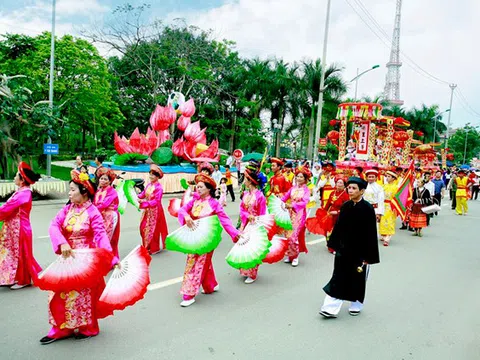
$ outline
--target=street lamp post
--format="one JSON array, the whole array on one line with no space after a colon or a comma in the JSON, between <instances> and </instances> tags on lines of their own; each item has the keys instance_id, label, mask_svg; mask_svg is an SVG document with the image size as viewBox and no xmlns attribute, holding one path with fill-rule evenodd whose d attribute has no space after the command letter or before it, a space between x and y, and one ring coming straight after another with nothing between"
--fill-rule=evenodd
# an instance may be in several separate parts
<instances>
[{"instance_id":1,"label":"street lamp post","mask_svg":"<svg viewBox=\"0 0 480 360\"><path fill-rule=\"evenodd\" d=\"M375 65L370 68L366 70L361 73L359 73L359 68L357 68L357 74L350 82L356 81L355 82L355 95L354 100L357 101L358 87L358 81L360 77L369 72L380 67L380 65Z\"/></svg>"},{"instance_id":2,"label":"street lamp post","mask_svg":"<svg viewBox=\"0 0 480 360\"><path fill-rule=\"evenodd\" d=\"M450 112L450 109L448 109L444 111L437 115L432 119L436 120L434 122L434 132L433 143L435 143L436 137L436 128L437 118L438 118L444 114L444 113L449 112Z\"/></svg>"},{"instance_id":3,"label":"street lamp post","mask_svg":"<svg viewBox=\"0 0 480 360\"><path fill-rule=\"evenodd\" d=\"M317 148L320 136L322 116L323 106L323 100L325 88L325 81L326 63L327 51L328 37L330 17L331 0L327 0L327 7L325 23L323 50L321 65L322 66L321 73L319 91L318 107L314 140L313 149L313 157L314 163L318 158L318 152Z\"/></svg>"}]
</instances>

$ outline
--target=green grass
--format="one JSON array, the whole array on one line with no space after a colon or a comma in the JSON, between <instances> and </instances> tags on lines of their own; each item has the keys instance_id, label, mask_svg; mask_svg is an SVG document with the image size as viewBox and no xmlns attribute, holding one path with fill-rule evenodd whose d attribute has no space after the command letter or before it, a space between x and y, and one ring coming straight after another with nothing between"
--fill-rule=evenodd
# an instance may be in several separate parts
<instances>
[{"instance_id":1,"label":"green grass","mask_svg":"<svg viewBox=\"0 0 480 360\"><path fill-rule=\"evenodd\" d=\"M54 165L51 165L51 176L58 179L62 180L67 181L71 180L71 176L70 173L72 169L66 167L62 167ZM41 174L46 175L46 169L41 168L39 169L35 169Z\"/></svg>"}]
</instances>

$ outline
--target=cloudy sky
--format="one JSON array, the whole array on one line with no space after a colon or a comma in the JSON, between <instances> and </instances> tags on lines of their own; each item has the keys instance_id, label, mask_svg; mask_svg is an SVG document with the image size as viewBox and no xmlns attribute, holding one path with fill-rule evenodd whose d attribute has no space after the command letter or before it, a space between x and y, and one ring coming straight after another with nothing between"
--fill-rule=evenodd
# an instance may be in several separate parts
<instances>
[{"instance_id":1,"label":"cloudy sky","mask_svg":"<svg viewBox=\"0 0 480 360\"><path fill-rule=\"evenodd\" d=\"M475 0L403 0L401 44L403 66L401 70L401 95L406 107L417 106L423 103L439 105L442 110L448 109L451 92L448 83L458 84L452 108L452 125L457 128L467 123L480 124L480 78L478 69L480 26L480 0ZM241 55L248 57L277 57L292 62L296 60L321 57L327 0L130 0L130 4L137 5L147 2L152 4L150 16L168 21L180 17L205 29L212 29L217 38L234 40ZM359 96L368 95L372 97L382 92L384 86L396 5L396 0L332 0L330 35L328 45L327 63L335 62L344 68L344 76L347 81L355 76L358 67L362 71L378 63L381 67L360 78L358 90ZM2 0L0 4L0 32L37 34L50 29L51 13L51 0ZM57 34L79 34L79 29L109 18L111 12L117 5L124 4L126 0L57 0ZM348 96L354 97L354 84L351 84Z\"/></svg>"}]
</instances>

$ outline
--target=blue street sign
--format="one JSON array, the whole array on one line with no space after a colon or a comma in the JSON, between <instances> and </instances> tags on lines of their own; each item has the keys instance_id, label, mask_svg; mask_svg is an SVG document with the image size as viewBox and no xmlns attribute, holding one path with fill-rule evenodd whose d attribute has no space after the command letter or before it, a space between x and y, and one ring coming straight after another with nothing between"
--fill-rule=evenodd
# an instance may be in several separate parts
<instances>
[{"instance_id":1,"label":"blue street sign","mask_svg":"<svg viewBox=\"0 0 480 360\"><path fill-rule=\"evenodd\" d=\"M43 144L43 154L48 155L58 155L59 153L59 145L57 144Z\"/></svg>"}]
</instances>

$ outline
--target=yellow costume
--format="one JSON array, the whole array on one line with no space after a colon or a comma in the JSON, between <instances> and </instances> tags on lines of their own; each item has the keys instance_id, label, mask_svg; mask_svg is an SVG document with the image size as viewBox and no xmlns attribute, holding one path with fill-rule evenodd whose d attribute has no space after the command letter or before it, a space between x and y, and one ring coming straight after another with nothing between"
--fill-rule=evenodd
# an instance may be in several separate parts
<instances>
[{"instance_id":1,"label":"yellow costume","mask_svg":"<svg viewBox=\"0 0 480 360\"><path fill-rule=\"evenodd\" d=\"M395 196L398 189L398 185L397 181L393 181L392 183L388 183L383 186L385 197L385 207L384 214L381 218L379 226L379 231L382 240L388 242L395 233L395 226L397 214L392 210L391 205L391 199Z\"/></svg>"},{"instance_id":2,"label":"yellow costume","mask_svg":"<svg viewBox=\"0 0 480 360\"><path fill-rule=\"evenodd\" d=\"M470 180L466 177L462 177L464 178L457 177L455 181L456 181L457 188L456 195L456 210L457 214L461 215L466 214L468 210L467 195L467 188L468 180Z\"/></svg>"}]
</instances>

